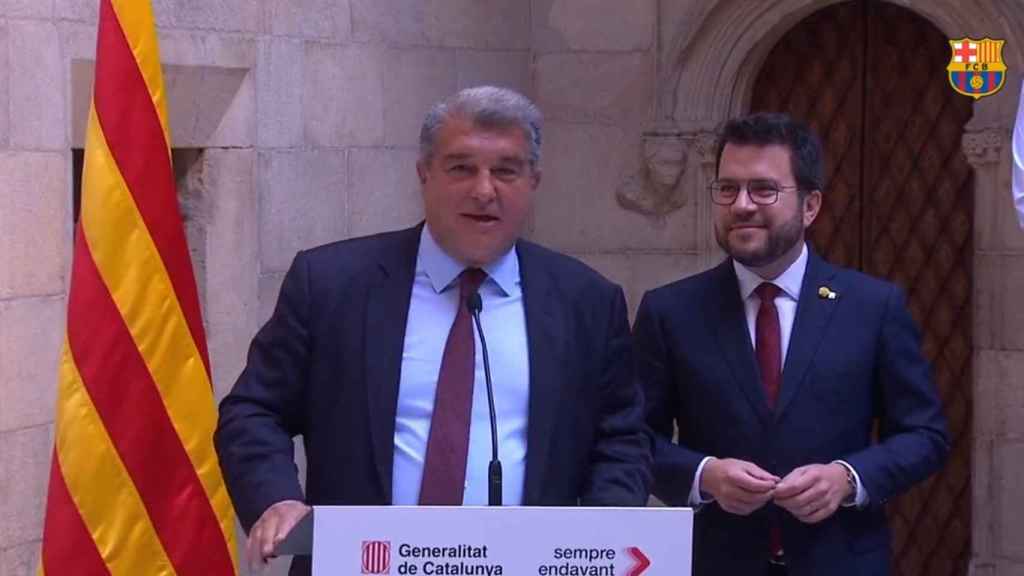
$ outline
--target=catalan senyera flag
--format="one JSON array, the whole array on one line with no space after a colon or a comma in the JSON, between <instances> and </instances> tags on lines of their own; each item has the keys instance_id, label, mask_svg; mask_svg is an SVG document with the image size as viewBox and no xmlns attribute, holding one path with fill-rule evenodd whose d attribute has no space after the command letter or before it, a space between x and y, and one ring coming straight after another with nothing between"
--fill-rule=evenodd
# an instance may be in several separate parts
<instances>
[{"instance_id":1,"label":"catalan senyera flag","mask_svg":"<svg viewBox=\"0 0 1024 576\"><path fill-rule=\"evenodd\" d=\"M94 93L87 124L80 221L76 224L65 337L59 368L55 437L39 573L49 576L80 575L150 575L217 576L237 573L234 514L212 442L216 417L207 350L193 273L176 198L157 38L149 0L100 0Z\"/></svg>"}]
</instances>

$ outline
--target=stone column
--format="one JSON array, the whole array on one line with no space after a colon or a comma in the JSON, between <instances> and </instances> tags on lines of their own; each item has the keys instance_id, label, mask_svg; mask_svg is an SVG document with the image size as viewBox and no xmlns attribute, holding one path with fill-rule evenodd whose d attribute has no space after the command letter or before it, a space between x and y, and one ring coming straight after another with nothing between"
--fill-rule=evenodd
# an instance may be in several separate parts
<instances>
[{"instance_id":1,"label":"stone column","mask_svg":"<svg viewBox=\"0 0 1024 576\"><path fill-rule=\"evenodd\" d=\"M694 193L697 215L697 245L700 256L700 263L702 268L709 268L717 264L725 256L715 240L712 211L713 206L708 191L708 186L716 178L717 148L717 139L714 131L701 129L693 132L692 137L700 168L697 172Z\"/></svg>"},{"instance_id":2,"label":"stone column","mask_svg":"<svg viewBox=\"0 0 1024 576\"><path fill-rule=\"evenodd\" d=\"M1024 233L1017 224L1010 191L1011 159L1008 145L1010 129L1005 127L987 127L966 132L963 139L963 150L975 173L975 233L974 344L974 406L972 482L972 574L991 576L1014 573L1024 567L1024 517L1020 514L1022 503L1017 479L1024 475L1024 388L1020 385L1024 374L1024 308L1017 300L1017 292L1024 283Z\"/></svg>"}]
</instances>

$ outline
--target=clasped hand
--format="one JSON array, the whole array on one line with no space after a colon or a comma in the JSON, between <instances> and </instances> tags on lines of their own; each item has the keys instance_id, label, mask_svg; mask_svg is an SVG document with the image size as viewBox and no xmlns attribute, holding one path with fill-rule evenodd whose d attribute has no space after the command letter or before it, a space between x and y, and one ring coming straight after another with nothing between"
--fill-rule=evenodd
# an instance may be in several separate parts
<instances>
[{"instance_id":1,"label":"clasped hand","mask_svg":"<svg viewBox=\"0 0 1024 576\"><path fill-rule=\"evenodd\" d=\"M839 463L806 465L795 469L782 479L749 462L736 459L711 459L706 464L701 477L701 491L712 496L722 509L730 513L747 516L772 501L792 514L801 521L810 524L818 523L830 517L850 494L851 488L847 481L845 468Z\"/></svg>"}]
</instances>

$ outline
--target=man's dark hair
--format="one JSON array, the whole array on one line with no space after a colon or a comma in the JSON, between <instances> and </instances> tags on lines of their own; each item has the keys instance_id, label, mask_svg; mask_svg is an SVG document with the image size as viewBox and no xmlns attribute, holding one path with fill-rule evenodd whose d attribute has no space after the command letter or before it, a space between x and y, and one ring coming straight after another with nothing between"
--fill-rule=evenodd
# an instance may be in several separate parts
<instances>
[{"instance_id":1,"label":"man's dark hair","mask_svg":"<svg viewBox=\"0 0 1024 576\"><path fill-rule=\"evenodd\" d=\"M819 137L808 127L783 113L766 113L762 112L731 119L724 124L719 133L716 160L716 177L720 164L723 150L726 144L746 146L759 146L780 145L785 147L790 151L791 169L802 195L813 190L824 190L824 162L822 145Z\"/></svg>"}]
</instances>

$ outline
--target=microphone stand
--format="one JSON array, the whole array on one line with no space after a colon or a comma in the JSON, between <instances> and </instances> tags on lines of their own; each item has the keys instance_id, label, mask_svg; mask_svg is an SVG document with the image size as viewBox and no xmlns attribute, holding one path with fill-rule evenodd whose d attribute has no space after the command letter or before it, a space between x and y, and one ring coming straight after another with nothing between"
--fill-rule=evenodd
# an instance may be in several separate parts
<instances>
[{"instance_id":1,"label":"microphone stand","mask_svg":"<svg viewBox=\"0 0 1024 576\"><path fill-rule=\"evenodd\" d=\"M467 300L466 304L474 320L481 343L489 410L491 434L492 457L488 470L488 484L489 506L502 506L502 469L498 454L498 442L493 387L490 369L488 352L480 317L482 309L482 300L478 292L474 292Z\"/></svg>"}]
</instances>

